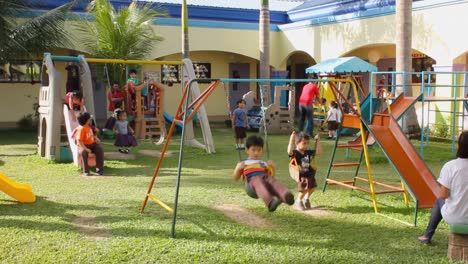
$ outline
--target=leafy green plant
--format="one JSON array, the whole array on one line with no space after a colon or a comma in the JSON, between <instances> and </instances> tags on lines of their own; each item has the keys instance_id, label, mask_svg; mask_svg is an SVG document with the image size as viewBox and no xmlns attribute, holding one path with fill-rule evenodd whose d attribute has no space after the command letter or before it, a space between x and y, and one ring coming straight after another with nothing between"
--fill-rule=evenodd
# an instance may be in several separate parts
<instances>
[{"instance_id":1,"label":"leafy green plant","mask_svg":"<svg viewBox=\"0 0 468 264\"><path fill-rule=\"evenodd\" d=\"M123 7L118 10L115 9L109 0L92 0L87 7L88 13L93 19L84 19L78 24L77 29L81 32L83 37L81 40L87 51L95 57L113 59L143 59L150 54L152 49L158 41L163 39L153 31L152 25L155 17L165 15L161 12L156 11L152 3L142 4L132 1L127 7ZM109 64L106 72L109 76L109 79L121 83L126 79L125 65L121 64Z\"/></svg>"},{"instance_id":2,"label":"leafy green plant","mask_svg":"<svg viewBox=\"0 0 468 264\"><path fill-rule=\"evenodd\" d=\"M442 115L437 106L436 107L436 123L432 125L433 136L435 137L442 138L448 138L450 135L450 129L449 120Z\"/></svg>"},{"instance_id":3,"label":"leafy green plant","mask_svg":"<svg viewBox=\"0 0 468 264\"><path fill-rule=\"evenodd\" d=\"M17 121L17 125L18 129L24 131L35 130L37 127L37 119L32 115L34 114L26 114L28 115L24 115L21 119Z\"/></svg>"}]
</instances>

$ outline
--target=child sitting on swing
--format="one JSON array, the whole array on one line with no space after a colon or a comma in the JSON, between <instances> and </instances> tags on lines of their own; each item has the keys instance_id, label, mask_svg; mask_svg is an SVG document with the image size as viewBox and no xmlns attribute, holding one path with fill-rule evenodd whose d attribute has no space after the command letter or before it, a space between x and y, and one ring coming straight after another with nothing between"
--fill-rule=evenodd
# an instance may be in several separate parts
<instances>
[{"instance_id":1,"label":"child sitting on swing","mask_svg":"<svg viewBox=\"0 0 468 264\"><path fill-rule=\"evenodd\" d=\"M257 196L261 198L270 212L275 211L282 201L291 206L294 202L294 196L290 191L274 178L272 174L276 167L273 161L265 161L260 159L263 151L264 142L261 137L253 135L247 138L245 150L248 156L246 160L238 162L234 170L233 176L235 180L239 180L242 175L251 190L255 192Z\"/></svg>"},{"instance_id":2,"label":"child sitting on swing","mask_svg":"<svg viewBox=\"0 0 468 264\"><path fill-rule=\"evenodd\" d=\"M314 190L317 185L315 177L316 171L316 167L313 161L316 155L322 152L319 135L315 135L315 149L309 149L309 137L304 131L297 134L294 130L291 135L287 150L290 158L294 159L299 168L298 190L299 194L295 203L295 207L300 210L310 209L311 205L309 199Z\"/></svg>"}]
</instances>

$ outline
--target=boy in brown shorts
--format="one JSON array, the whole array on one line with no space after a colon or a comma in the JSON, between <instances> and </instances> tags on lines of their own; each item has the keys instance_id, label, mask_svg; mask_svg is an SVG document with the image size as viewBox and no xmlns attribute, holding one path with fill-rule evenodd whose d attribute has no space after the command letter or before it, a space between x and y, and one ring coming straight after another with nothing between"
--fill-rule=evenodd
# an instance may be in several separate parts
<instances>
[{"instance_id":1,"label":"boy in brown shorts","mask_svg":"<svg viewBox=\"0 0 468 264\"><path fill-rule=\"evenodd\" d=\"M291 135L287 150L290 158L295 160L300 169L299 170L299 175L298 188L299 194L295 203L296 208L300 210L310 209L311 207L309 199L311 195L317 186L315 176L317 168L314 166L313 161L316 155L321 153L322 151L318 135L315 136L316 145L315 149L309 149L309 136L303 132L297 133L293 131Z\"/></svg>"},{"instance_id":2,"label":"boy in brown shorts","mask_svg":"<svg viewBox=\"0 0 468 264\"><path fill-rule=\"evenodd\" d=\"M246 139L246 132L249 127L247 114L247 110L245 108L246 104L245 100L241 99L236 102L237 108L233 111L232 116L232 128L233 128L235 132L236 144L236 149L243 149L245 148L244 141L245 137Z\"/></svg>"}]
</instances>

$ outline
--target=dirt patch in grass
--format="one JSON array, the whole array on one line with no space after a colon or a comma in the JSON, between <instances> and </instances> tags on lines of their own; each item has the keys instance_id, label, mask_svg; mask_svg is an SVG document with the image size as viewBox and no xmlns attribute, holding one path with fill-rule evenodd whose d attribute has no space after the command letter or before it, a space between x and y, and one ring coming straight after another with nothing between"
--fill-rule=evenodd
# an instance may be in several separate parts
<instances>
[{"instance_id":1,"label":"dirt patch in grass","mask_svg":"<svg viewBox=\"0 0 468 264\"><path fill-rule=\"evenodd\" d=\"M329 211L322 207L318 206L312 206L312 208L307 210L302 210L298 209L294 206L292 206L296 211L300 212L309 216L316 217L332 216L331 215L331 213Z\"/></svg>"},{"instance_id":2,"label":"dirt patch in grass","mask_svg":"<svg viewBox=\"0 0 468 264\"><path fill-rule=\"evenodd\" d=\"M132 160L136 159L136 158L135 154L132 154L128 153L128 154L117 152L105 152L104 155L104 159L107 160Z\"/></svg>"},{"instance_id":3,"label":"dirt patch in grass","mask_svg":"<svg viewBox=\"0 0 468 264\"><path fill-rule=\"evenodd\" d=\"M95 216L77 216L72 220L72 224L79 229L80 233L89 238L95 240L100 240L105 239L111 237L109 230L105 228L100 226L96 223L96 219Z\"/></svg>"},{"instance_id":4,"label":"dirt patch in grass","mask_svg":"<svg viewBox=\"0 0 468 264\"><path fill-rule=\"evenodd\" d=\"M144 150L141 150L137 151L141 154L153 157L160 157L161 153L160 151L156 150L142 149ZM165 155L165 157L170 157L172 156L172 152L166 152Z\"/></svg>"},{"instance_id":5,"label":"dirt patch in grass","mask_svg":"<svg viewBox=\"0 0 468 264\"><path fill-rule=\"evenodd\" d=\"M246 209L239 206L235 204L221 204L223 205L218 205L214 207L214 208L233 220L243 225L246 225L254 228L269 229L277 227L268 220L261 217Z\"/></svg>"}]
</instances>

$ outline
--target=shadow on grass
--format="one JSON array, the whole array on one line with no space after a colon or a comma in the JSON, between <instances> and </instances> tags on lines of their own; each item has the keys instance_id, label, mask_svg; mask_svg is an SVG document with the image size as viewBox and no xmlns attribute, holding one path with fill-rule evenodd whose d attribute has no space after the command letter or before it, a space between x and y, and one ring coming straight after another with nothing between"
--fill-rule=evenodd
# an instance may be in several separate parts
<instances>
[{"instance_id":1,"label":"shadow on grass","mask_svg":"<svg viewBox=\"0 0 468 264\"><path fill-rule=\"evenodd\" d=\"M37 142L37 132L35 131L31 131L9 130L0 130L0 145L7 145L28 144L36 144Z\"/></svg>"},{"instance_id":2,"label":"shadow on grass","mask_svg":"<svg viewBox=\"0 0 468 264\"><path fill-rule=\"evenodd\" d=\"M413 228L414 234L408 234L408 228L398 225L394 227L354 222L327 217L311 218L292 212L268 213L254 212L258 215L272 221L277 227L269 231L253 229L233 221L219 212L207 207L195 205L191 206L184 206L177 221L176 238L186 240L193 240L202 242L225 243L236 243L255 246L262 245L266 247L272 246L309 249L311 248L335 251L349 251L370 256L382 251L388 251L388 260L392 259L391 254L397 249L399 255L415 255L414 247L398 247L402 240L411 243L416 247L420 246L413 238L419 233ZM119 236L119 230L113 230L114 235ZM162 233L158 231L153 234L157 236ZM384 250L382 245L386 245Z\"/></svg>"},{"instance_id":3,"label":"shadow on grass","mask_svg":"<svg viewBox=\"0 0 468 264\"><path fill-rule=\"evenodd\" d=\"M24 204L17 202L8 200L9 204L0 204L0 208L1 216L12 216L31 217L32 220L18 219L4 220L0 221L0 228L5 227L13 227L27 229L49 231L59 231L68 232L71 230L79 231L71 225L72 221L77 216L69 211L79 211L81 210L98 212L109 208L103 206L87 205L76 205L54 202L49 200L45 197L38 196L35 203L29 204ZM56 217L63 221L67 223L57 223L50 219L44 218L45 217ZM41 221L33 220L38 216L42 219Z\"/></svg>"},{"instance_id":4,"label":"shadow on grass","mask_svg":"<svg viewBox=\"0 0 468 264\"><path fill-rule=\"evenodd\" d=\"M176 229L176 238L181 241L188 240L197 242L220 243L268 247L272 246L294 248L307 251L313 248L328 251L356 252L359 259L369 256L377 255L382 256L382 252L388 252L386 260L391 260L391 255L397 250L399 255L415 255L414 248L419 246L413 238L418 234L418 230L397 225L393 226L363 223L341 218L325 217L312 218L288 209L269 214L264 208L247 209L257 215L270 221L276 226L269 230L259 230L235 222L218 211L207 206L188 204L180 204L178 214ZM122 207L117 210L105 206L68 204L54 202L40 196L35 204L22 204L14 203L0 205L1 216L8 217L0 222L0 228L15 228L55 232L81 233L72 223L77 216L73 212L85 211L87 215L96 215L95 222L107 228L113 237L145 237L166 239L170 236L172 216L160 208L153 208L140 215L137 207ZM364 210L368 212L369 208L354 207L348 208L347 213ZM413 246L398 246L402 243L413 243ZM106 211L114 215L105 215Z\"/></svg>"}]
</instances>

